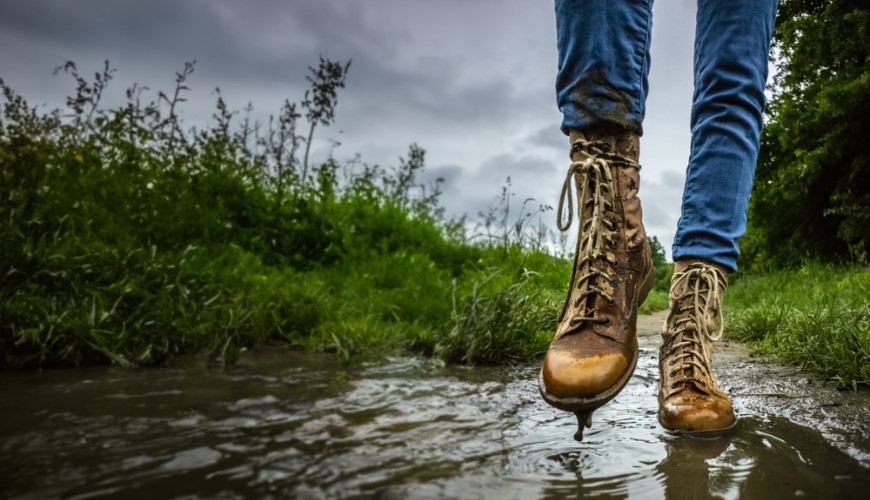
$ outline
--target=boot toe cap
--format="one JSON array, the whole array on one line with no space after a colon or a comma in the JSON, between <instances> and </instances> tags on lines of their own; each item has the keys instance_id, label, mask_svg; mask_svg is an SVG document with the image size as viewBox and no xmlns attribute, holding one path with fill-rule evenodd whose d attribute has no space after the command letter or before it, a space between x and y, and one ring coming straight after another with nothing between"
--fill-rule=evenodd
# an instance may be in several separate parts
<instances>
[{"instance_id":1,"label":"boot toe cap","mask_svg":"<svg viewBox=\"0 0 870 500\"><path fill-rule=\"evenodd\" d=\"M551 349L545 357L543 365L543 379L547 393L560 398L572 397L583 398L596 396L612 388L620 379L628 367L629 361L624 354L616 353L578 357L569 352Z\"/></svg>"},{"instance_id":2,"label":"boot toe cap","mask_svg":"<svg viewBox=\"0 0 870 500\"><path fill-rule=\"evenodd\" d=\"M678 394L667 399L662 403L659 415L659 419L663 427L674 432L696 433L715 432L730 429L737 421L731 404L727 397L712 396L708 395L704 396L693 394Z\"/></svg>"}]
</instances>

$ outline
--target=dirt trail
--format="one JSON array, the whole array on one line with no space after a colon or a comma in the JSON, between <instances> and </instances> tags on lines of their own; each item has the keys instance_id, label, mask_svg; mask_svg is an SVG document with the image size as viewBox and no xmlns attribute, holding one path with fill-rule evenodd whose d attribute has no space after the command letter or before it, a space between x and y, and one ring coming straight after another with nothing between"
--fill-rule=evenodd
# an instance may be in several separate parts
<instances>
[{"instance_id":1,"label":"dirt trail","mask_svg":"<svg viewBox=\"0 0 870 500\"><path fill-rule=\"evenodd\" d=\"M865 389L857 391L839 388L835 383L827 382L815 375L770 359L753 354L745 344L727 339L727 330L725 339L714 344L714 369L721 387L731 396L738 417L749 415L785 417L795 423L818 430L837 447L857 459L866 467L870 467L870 391ZM661 328L668 312L661 311L650 315L641 315L638 319L638 336L642 355L657 355Z\"/></svg>"}]
</instances>

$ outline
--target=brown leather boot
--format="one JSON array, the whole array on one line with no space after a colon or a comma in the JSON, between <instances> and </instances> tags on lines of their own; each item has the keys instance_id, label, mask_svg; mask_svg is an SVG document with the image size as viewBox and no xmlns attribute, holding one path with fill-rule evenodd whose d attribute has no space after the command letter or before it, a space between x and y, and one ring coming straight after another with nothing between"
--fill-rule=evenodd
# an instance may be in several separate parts
<instances>
[{"instance_id":1,"label":"brown leather boot","mask_svg":"<svg viewBox=\"0 0 870 500\"><path fill-rule=\"evenodd\" d=\"M638 136L633 134L601 135L572 132L570 136L572 163L565 180L559 200L558 223L560 230L567 231L573 220L573 190L578 198L579 235L569 291L554 338L545 356L539 380L539 389L545 401L558 408L577 413L579 428L574 438L581 441L584 426L590 427L592 412L614 397L626 385L634 370L637 359L636 319L637 309L653 286L653 270L650 248L644 231L640 201L637 197L639 185ZM567 221L561 220L567 197Z\"/></svg>"},{"instance_id":2,"label":"brown leather boot","mask_svg":"<svg viewBox=\"0 0 870 500\"><path fill-rule=\"evenodd\" d=\"M700 260L688 260L676 262L669 298L670 313L664 326L659 365L660 370L659 421L664 428L672 433L705 436L713 436L725 433L736 426L736 418L729 398L718 386L712 372L712 342L721 338L723 327L721 302L727 284L726 273L723 268Z\"/></svg>"}]
</instances>

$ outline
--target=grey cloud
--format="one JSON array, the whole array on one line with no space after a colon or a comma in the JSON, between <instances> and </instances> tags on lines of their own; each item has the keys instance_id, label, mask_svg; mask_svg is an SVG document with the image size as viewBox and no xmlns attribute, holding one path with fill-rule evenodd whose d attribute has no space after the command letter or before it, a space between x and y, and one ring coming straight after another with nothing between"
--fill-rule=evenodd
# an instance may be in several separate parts
<instances>
[{"instance_id":1,"label":"grey cloud","mask_svg":"<svg viewBox=\"0 0 870 500\"><path fill-rule=\"evenodd\" d=\"M0 28L21 38L23 46L29 37L64 47L93 60L77 62L87 65L109 57L117 66L152 67L160 63L167 75L155 75L161 81L171 81L173 71L194 57L200 62L192 84L207 81L208 90L218 85L237 97L236 87L267 89L276 108L284 98L299 99L306 85L304 78L308 66L316 63L317 53L335 59L355 61L348 78L349 91L339 98L352 113L391 120L423 115L466 125L504 121L531 102L528 95L517 91L505 75L474 82L457 82L458 66L469 64L451 52L439 56L398 57L413 50L412 39L401 29L384 29L380 16L363 14L386 8L387 4L327 1L289 2L266 1L241 3L215 0L178 2L163 0L144 2L91 1L56 2L46 9L37 9L29 2L4 1L0 10ZM415 9L404 7L412 27L418 25L421 18L411 18ZM64 61L57 58L45 72ZM240 106L252 99L240 97Z\"/></svg>"},{"instance_id":2,"label":"grey cloud","mask_svg":"<svg viewBox=\"0 0 870 500\"><path fill-rule=\"evenodd\" d=\"M439 165L441 166L430 167L426 167L419 179L421 182L426 184L434 182L441 178L445 189L451 189L456 185L463 174L464 171L462 167L458 165Z\"/></svg>"},{"instance_id":3,"label":"grey cloud","mask_svg":"<svg viewBox=\"0 0 870 500\"><path fill-rule=\"evenodd\" d=\"M527 140L529 144L534 145L553 148L559 151L568 151L568 142L566 137L562 131L559 123L555 123L537 131L537 132L531 135Z\"/></svg>"},{"instance_id":4,"label":"grey cloud","mask_svg":"<svg viewBox=\"0 0 870 500\"><path fill-rule=\"evenodd\" d=\"M557 193L558 175L556 167L547 160L533 157L515 157L511 155L503 154L491 158L482 163L475 172L463 175L455 180L449 191L445 189L445 201L454 199L458 202L456 208L451 210L455 213L467 213L473 215L487 211L498 203L502 190L507 187L512 195L512 207L514 211L528 198L534 199L528 206L536 208L540 205L554 205L553 195Z\"/></svg>"},{"instance_id":5,"label":"grey cloud","mask_svg":"<svg viewBox=\"0 0 870 500\"><path fill-rule=\"evenodd\" d=\"M423 182L431 182L440 177L444 179L442 200L450 215L456 216L466 214L474 218L481 212L486 212L498 203L503 188L508 186L507 179L510 178L509 190L512 194L512 207L515 211L526 199L533 198L527 208L537 209L539 205L554 205L560 179L556 167L545 159L530 157L519 157L503 154L491 158L482 163L473 173L458 165L443 165L427 168L419 180Z\"/></svg>"},{"instance_id":6,"label":"grey cloud","mask_svg":"<svg viewBox=\"0 0 870 500\"><path fill-rule=\"evenodd\" d=\"M528 156L518 157L508 154L503 154L491 158L482 163L476 174L477 179L488 181L503 179L509 176L516 181L534 181L556 177L557 168L547 160Z\"/></svg>"}]
</instances>

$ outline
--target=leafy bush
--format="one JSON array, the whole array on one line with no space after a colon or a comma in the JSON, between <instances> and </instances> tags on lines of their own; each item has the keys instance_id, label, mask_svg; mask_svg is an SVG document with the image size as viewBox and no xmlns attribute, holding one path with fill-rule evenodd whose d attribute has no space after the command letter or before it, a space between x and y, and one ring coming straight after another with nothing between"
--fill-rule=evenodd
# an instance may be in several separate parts
<instances>
[{"instance_id":1,"label":"leafy bush","mask_svg":"<svg viewBox=\"0 0 870 500\"><path fill-rule=\"evenodd\" d=\"M870 122L870 11L854 2L829 0L784 0L780 3L774 41L777 71L762 138L756 178L750 203L748 229L742 244L744 252L742 268L775 269L798 266L807 261L867 263L870 256L870 175L870 150L865 136Z\"/></svg>"}]
</instances>

